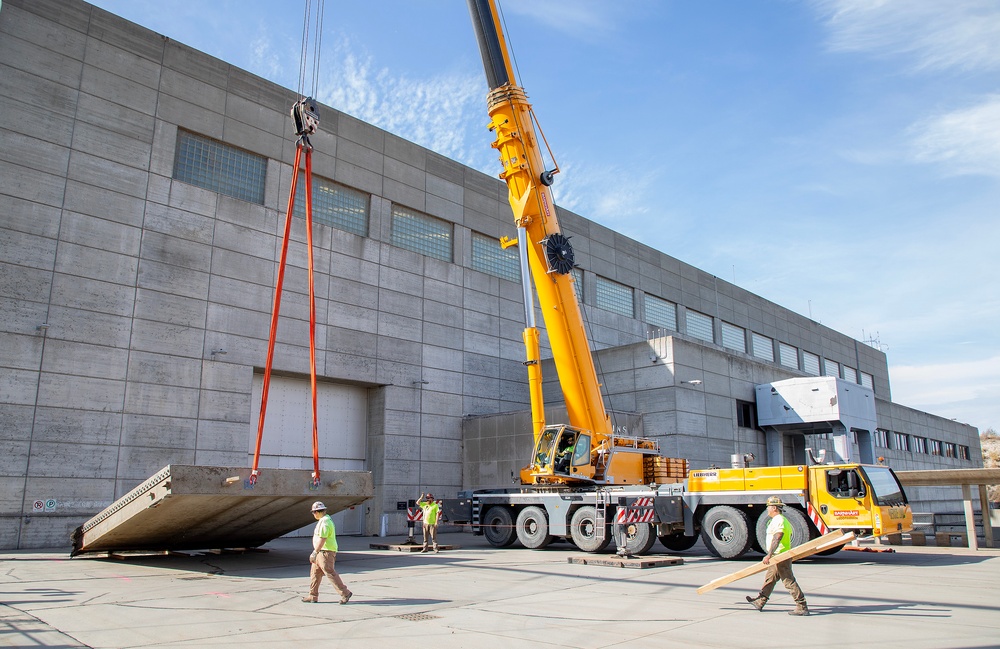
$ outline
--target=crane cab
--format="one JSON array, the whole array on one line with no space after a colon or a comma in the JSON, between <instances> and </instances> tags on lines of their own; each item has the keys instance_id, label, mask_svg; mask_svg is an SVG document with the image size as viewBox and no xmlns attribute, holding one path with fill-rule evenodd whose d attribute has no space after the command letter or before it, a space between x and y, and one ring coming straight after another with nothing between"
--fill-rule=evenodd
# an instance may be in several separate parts
<instances>
[{"instance_id":1,"label":"crane cab","mask_svg":"<svg viewBox=\"0 0 1000 649\"><path fill-rule=\"evenodd\" d=\"M563 484L578 481L591 482L594 476L594 465L592 461L593 439L593 432L566 425L551 425L544 428L538 437L533 451L531 464L521 470L521 481L525 484L554 483Z\"/></svg>"}]
</instances>

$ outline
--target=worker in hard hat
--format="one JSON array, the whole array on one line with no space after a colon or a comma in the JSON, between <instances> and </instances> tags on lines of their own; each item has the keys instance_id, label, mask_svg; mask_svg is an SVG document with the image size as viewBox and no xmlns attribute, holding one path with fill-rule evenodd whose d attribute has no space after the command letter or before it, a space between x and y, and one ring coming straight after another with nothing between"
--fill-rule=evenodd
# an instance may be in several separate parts
<instances>
[{"instance_id":1,"label":"worker in hard hat","mask_svg":"<svg viewBox=\"0 0 1000 649\"><path fill-rule=\"evenodd\" d=\"M417 501L417 505L422 509L422 526L423 540L422 553L428 552L428 539L432 541L434 553L438 553L439 549L437 538L437 528L440 510L440 504L434 498L430 492L423 494Z\"/></svg>"},{"instance_id":2,"label":"worker in hard hat","mask_svg":"<svg viewBox=\"0 0 1000 649\"><path fill-rule=\"evenodd\" d=\"M772 496L767 499L767 513L770 518L766 530L766 540L765 555L762 561L768 567L763 586L756 597L747 596L746 600L754 606L758 611L762 611L779 578L796 603L796 608L788 615L807 616L809 612L805 598L792 572L792 561L771 562L772 558L789 550L792 545L792 526L783 514L784 504L778 496Z\"/></svg>"},{"instance_id":3,"label":"worker in hard hat","mask_svg":"<svg viewBox=\"0 0 1000 649\"><path fill-rule=\"evenodd\" d=\"M317 501L312 506L311 511L317 522L313 535L313 550L309 558L311 563L309 592L308 596L302 598L303 602L318 602L319 589L324 575L328 577L340 596L340 604L347 604L353 594L346 586L335 569L335 559L338 548L335 526L331 518L327 513L327 508L324 503Z\"/></svg>"}]
</instances>

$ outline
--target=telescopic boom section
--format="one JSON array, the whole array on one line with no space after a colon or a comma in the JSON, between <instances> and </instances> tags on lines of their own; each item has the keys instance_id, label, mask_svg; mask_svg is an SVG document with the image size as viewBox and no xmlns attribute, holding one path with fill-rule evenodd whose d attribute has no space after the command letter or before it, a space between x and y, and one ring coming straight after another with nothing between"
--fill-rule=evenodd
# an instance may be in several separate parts
<instances>
[{"instance_id":1,"label":"telescopic boom section","mask_svg":"<svg viewBox=\"0 0 1000 649\"><path fill-rule=\"evenodd\" d=\"M509 187L509 199L517 227L525 228L528 247L526 252L571 425L594 433L594 447L612 434L611 423L604 406L572 279L573 255L568 239L561 235L550 188L551 175L545 173L541 151L532 120L531 108L524 91L515 81L508 51L502 35L495 0L467 0L483 60L490 91L488 96L489 128L497 136L493 145L498 151L503 170L500 175ZM535 429L536 442L540 431Z\"/></svg>"}]
</instances>

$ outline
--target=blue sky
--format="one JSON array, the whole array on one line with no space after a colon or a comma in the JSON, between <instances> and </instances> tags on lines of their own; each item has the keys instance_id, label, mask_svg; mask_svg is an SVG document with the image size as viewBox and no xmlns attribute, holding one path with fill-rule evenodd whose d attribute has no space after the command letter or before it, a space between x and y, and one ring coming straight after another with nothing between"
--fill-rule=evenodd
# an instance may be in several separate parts
<instances>
[{"instance_id":1,"label":"blue sky","mask_svg":"<svg viewBox=\"0 0 1000 649\"><path fill-rule=\"evenodd\" d=\"M980 427L1000 429L1000 3L993 0L713 0L506 0L502 5L520 78L562 170L554 188L557 203L859 340L875 339L888 354L893 401ZM499 171L486 124L484 75L466 6L459 0L343 0L326 3L317 96L323 102L490 174ZM297 89L304 3L273 0L96 0L96 5L289 88Z\"/></svg>"}]
</instances>

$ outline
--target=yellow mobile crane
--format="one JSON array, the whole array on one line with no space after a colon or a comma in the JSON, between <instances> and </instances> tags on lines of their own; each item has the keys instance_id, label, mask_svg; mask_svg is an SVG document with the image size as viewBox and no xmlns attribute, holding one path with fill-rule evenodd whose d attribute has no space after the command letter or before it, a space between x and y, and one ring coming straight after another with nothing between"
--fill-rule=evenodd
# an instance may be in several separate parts
<instances>
[{"instance_id":1,"label":"yellow mobile crane","mask_svg":"<svg viewBox=\"0 0 1000 649\"><path fill-rule=\"evenodd\" d=\"M451 522L468 522L494 546L503 547L518 541L527 548L542 548L556 538L570 538L581 551L602 551L614 536L621 554L644 554L658 538L671 551L690 549L700 534L709 550L722 558L738 557L752 548L761 551L767 519L764 503L769 495L779 494L791 506L786 513L793 525L797 544L827 531L827 526L880 534L911 529L913 517L897 479L887 466L837 465L715 469L687 473L686 461L661 457L656 439L617 435L606 411L573 283L574 253L568 238L561 234L550 187L559 168L545 169L535 117L523 89L516 83L495 0L467 0L489 84L488 110L495 141L518 233L516 241L502 240L504 246L516 245L520 256L526 327L523 332L533 424L534 447L529 464L520 471L521 486L460 493L458 500L445 500L445 511ZM545 421L538 331L535 324L533 287L537 294L568 415L568 423L549 424Z\"/></svg>"}]
</instances>

